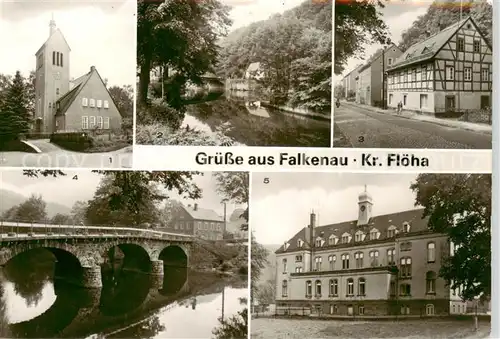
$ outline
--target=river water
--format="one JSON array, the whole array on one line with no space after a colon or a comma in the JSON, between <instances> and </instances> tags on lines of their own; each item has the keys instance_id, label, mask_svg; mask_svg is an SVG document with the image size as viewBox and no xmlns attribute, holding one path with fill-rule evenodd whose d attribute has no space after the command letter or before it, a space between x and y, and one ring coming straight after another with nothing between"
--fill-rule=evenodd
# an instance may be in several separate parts
<instances>
[{"instance_id":1,"label":"river water","mask_svg":"<svg viewBox=\"0 0 500 339\"><path fill-rule=\"evenodd\" d=\"M0 270L0 338L185 338L212 338L212 332L219 324L219 319L222 315L226 319L245 308L248 294L247 283L244 277L228 279L211 272L197 272L183 268L164 267L165 275L161 281L143 273L121 270L118 263L114 269L103 269L103 289L84 289L75 287L53 278L55 263L50 253L44 250L33 250L21 254L10 260L4 268Z\"/></svg>"},{"instance_id":2,"label":"river water","mask_svg":"<svg viewBox=\"0 0 500 339\"><path fill-rule=\"evenodd\" d=\"M187 111L182 127L196 128L212 135L219 133L232 138L238 145L255 146L330 147L330 132L331 124L329 120L290 113L280 110L263 107L258 94L249 92L226 92L225 93L211 94L209 100L203 100L187 105Z\"/></svg>"}]
</instances>

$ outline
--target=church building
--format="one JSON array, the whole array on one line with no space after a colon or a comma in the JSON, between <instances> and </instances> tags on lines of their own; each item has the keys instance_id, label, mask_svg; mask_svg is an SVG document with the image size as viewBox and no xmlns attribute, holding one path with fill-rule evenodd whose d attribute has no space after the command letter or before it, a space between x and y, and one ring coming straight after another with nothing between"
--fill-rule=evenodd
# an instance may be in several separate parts
<instances>
[{"instance_id":1,"label":"church building","mask_svg":"<svg viewBox=\"0 0 500 339\"><path fill-rule=\"evenodd\" d=\"M358 218L340 223L318 226L314 212L310 216L309 224L288 240L276 251L276 313L293 315L346 316L358 317L367 316L431 316L466 312L466 305L460 298L460 291L451 290L448 284L439 275L442 260L453 253L454 246L450 244L446 235L436 233L427 228L427 219L422 218L423 209L418 209L377 216L372 215L373 200L366 188L358 197Z\"/></svg>"},{"instance_id":2,"label":"church building","mask_svg":"<svg viewBox=\"0 0 500 339\"><path fill-rule=\"evenodd\" d=\"M35 117L34 130L38 133L70 132L79 131L89 131L97 129L106 130L120 130L122 118L102 78L94 66L89 66L89 72L79 77L75 80L70 80L70 54L71 50L61 31L57 28L53 18L50 22L50 32L49 37L36 53L35 108Z\"/></svg>"}]
</instances>

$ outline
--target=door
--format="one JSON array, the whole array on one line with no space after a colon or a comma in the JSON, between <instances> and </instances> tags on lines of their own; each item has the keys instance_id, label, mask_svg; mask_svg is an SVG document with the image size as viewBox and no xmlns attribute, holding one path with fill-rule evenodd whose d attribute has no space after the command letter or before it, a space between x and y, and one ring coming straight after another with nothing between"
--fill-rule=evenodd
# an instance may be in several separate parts
<instances>
[{"instance_id":1,"label":"door","mask_svg":"<svg viewBox=\"0 0 500 339\"><path fill-rule=\"evenodd\" d=\"M354 310L352 305L349 305L347 308L347 314L350 316L352 316L354 313L353 309Z\"/></svg>"},{"instance_id":2,"label":"door","mask_svg":"<svg viewBox=\"0 0 500 339\"><path fill-rule=\"evenodd\" d=\"M450 96L452 95L445 97L445 108L446 112L450 112L454 111L456 106L455 105L455 96Z\"/></svg>"},{"instance_id":3,"label":"door","mask_svg":"<svg viewBox=\"0 0 500 339\"><path fill-rule=\"evenodd\" d=\"M488 95L482 95L480 101L481 99L480 104L481 105L480 108L483 109L489 108L491 107L490 102L490 96Z\"/></svg>"}]
</instances>

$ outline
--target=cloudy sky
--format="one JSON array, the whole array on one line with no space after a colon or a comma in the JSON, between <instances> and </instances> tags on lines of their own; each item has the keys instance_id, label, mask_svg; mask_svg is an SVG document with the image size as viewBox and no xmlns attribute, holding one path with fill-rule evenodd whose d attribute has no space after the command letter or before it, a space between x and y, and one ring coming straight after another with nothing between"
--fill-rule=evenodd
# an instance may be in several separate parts
<instances>
[{"instance_id":1,"label":"cloudy sky","mask_svg":"<svg viewBox=\"0 0 500 339\"><path fill-rule=\"evenodd\" d=\"M55 202L67 206L71 208L76 201L83 200L88 200L92 198L102 176L87 170L80 170L76 171L64 170L67 176L55 178L49 177L30 178L23 175L21 170L2 170L0 173L0 188L12 191L28 197L32 194L42 195L46 201ZM199 207L211 209L215 210L219 215L223 216L223 205L220 203L221 199L216 192L216 182L211 172L207 172L202 176L196 176L194 180L202 190L203 194L202 198L194 201L183 200L175 191L168 194L171 199L179 200L186 204L193 204L195 201ZM228 216L236 208L241 207L234 204L227 204L227 210ZM76 175L78 180L73 179Z\"/></svg>"},{"instance_id":2,"label":"cloudy sky","mask_svg":"<svg viewBox=\"0 0 500 339\"><path fill-rule=\"evenodd\" d=\"M313 208L317 216L318 225L323 225L352 220L356 220L358 216L358 194L364 191L364 185L367 185L367 191L373 196L373 216L414 209L415 197L409 186L416 178L417 174L349 174L327 173L252 173L250 220L250 227L255 233L257 241L264 244L281 244L290 238L309 223L309 215ZM269 178L269 184L264 183L265 178Z\"/></svg>"},{"instance_id":3,"label":"cloudy sky","mask_svg":"<svg viewBox=\"0 0 500 339\"><path fill-rule=\"evenodd\" d=\"M390 3L388 3L384 9L381 9L385 22L388 26L391 40L397 44L400 40L402 33L416 20L418 16L425 14L432 1L430 0L409 0L401 1L395 0ZM341 80L343 76L347 74L359 64L363 63L363 60L367 60L373 53L382 46L378 44L373 45L365 45L365 51L364 58L360 59L356 58L351 58L347 64L344 73L340 76L335 76L334 81L336 83Z\"/></svg>"},{"instance_id":4,"label":"cloudy sky","mask_svg":"<svg viewBox=\"0 0 500 339\"><path fill-rule=\"evenodd\" d=\"M133 85L135 81L136 63L136 41L135 37L136 27L136 0L95 0L91 1L71 0L53 0L49 1L31 0L0 0L0 45L4 47L10 46L9 51L3 50L0 54L0 73L13 74L19 69L25 76L35 68L35 54L49 36L49 23L53 14L57 27L61 30L71 49L70 60L70 77L76 78L88 72L94 64L102 77L108 79L108 84L121 86L127 84Z\"/></svg>"},{"instance_id":5,"label":"cloudy sky","mask_svg":"<svg viewBox=\"0 0 500 339\"><path fill-rule=\"evenodd\" d=\"M232 7L230 14L231 19L234 20L230 30L232 30L251 24L251 23L267 19L277 13L282 13L299 5L306 0L220 0L224 3Z\"/></svg>"}]
</instances>

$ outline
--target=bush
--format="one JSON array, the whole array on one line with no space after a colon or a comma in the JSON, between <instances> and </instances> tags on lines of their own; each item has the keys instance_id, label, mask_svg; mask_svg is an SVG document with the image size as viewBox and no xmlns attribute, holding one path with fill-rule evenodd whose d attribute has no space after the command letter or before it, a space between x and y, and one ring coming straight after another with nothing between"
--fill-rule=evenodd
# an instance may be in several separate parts
<instances>
[{"instance_id":1,"label":"bush","mask_svg":"<svg viewBox=\"0 0 500 339\"><path fill-rule=\"evenodd\" d=\"M29 133L25 135L26 140L27 139L50 139L51 135L51 133Z\"/></svg>"},{"instance_id":2,"label":"bush","mask_svg":"<svg viewBox=\"0 0 500 339\"><path fill-rule=\"evenodd\" d=\"M34 149L26 144L20 140L16 139L12 140L0 140L0 152L18 152L33 153L37 153Z\"/></svg>"},{"instance_id":3,"label":"bush","mask_svg":"<svg viewBox=\"0 0 500 339\"><path fill-rule=\"evenodd\" d=\"M175 130L180 127L184 118L184 112L180 111L168 106L161 101L157 101L145 106L138 107L136 115L137 120L137 124L141 124L145 125L158 123L163 124Z\"/></svg>"},{"instance_id":4,"label":"bush","mask_svg":"<svg viewBox=\"0 0 500 339\"><path fill-rule=\"evenodd\" d=\"M93 146L93 140L87 133L81 132L72 132L70 133L56 133L52 134L50 138L50 142L55 144L63 148L73 151L81 151L79 152L85 151Z\"/></svg>"}]
</instances>

